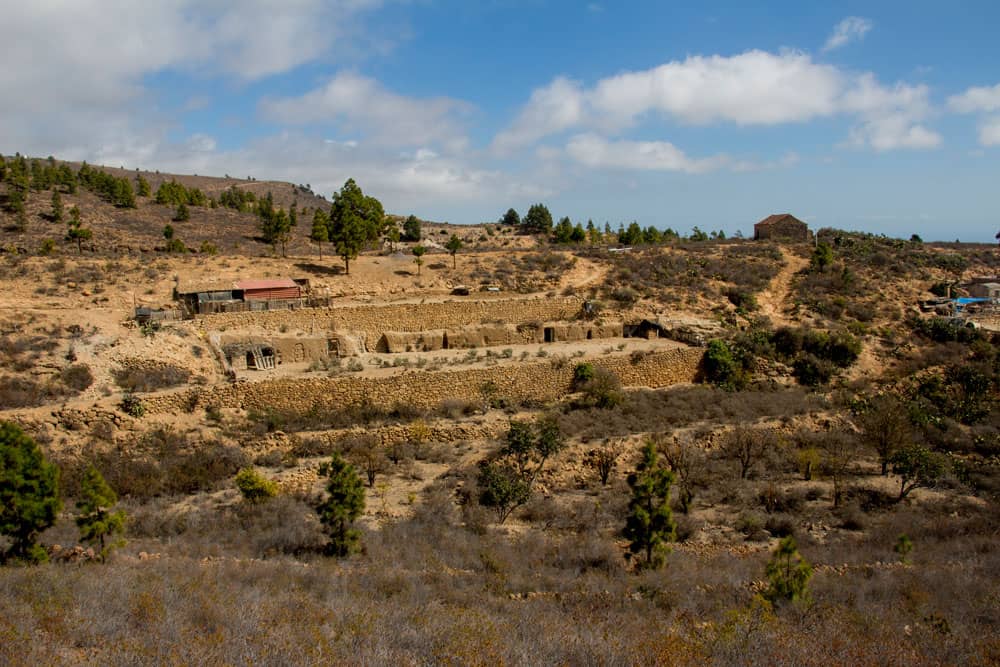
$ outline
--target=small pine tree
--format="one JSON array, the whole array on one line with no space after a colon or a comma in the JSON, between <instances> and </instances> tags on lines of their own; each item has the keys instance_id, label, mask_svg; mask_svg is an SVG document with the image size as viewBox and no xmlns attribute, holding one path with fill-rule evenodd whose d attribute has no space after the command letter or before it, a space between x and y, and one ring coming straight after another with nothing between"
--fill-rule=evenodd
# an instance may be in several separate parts
<instances>
[{"instance_id":1,"label":"small pine tree","mask_svg":"<svg viewBox=\"0 0 1000 667\"><path fill-rule=\"evenodd\" d=\"M178 206L175 214L173 218L173 221L181 222L190 220L190 212L186 203L182 201Z\"/></svg>"},{"instance_id":2,"label":"small pine tree","mask_svg":"<svg viewBox=\"0 0 1000 667\"><path fill-rule=\"evenodd\" d=\"M92 231L88 228L83 227L79 207L73 206L70 210L70 219L65 240L76 243L78 247L78 254L82 254L82 242L91 239L93 235Z\"/></svg>"},{"instance_id":3,"label":"small pine tree","mask_svg":"<svg viewBox=\"0 0 1000 667\"><path fill-rule=\"evenodd\" d=\"M421 268L424 262L423 257L427 249L423 246L418 245L413 247L411 251L415 258L414 261L418 268L418 277L421 273Z\"/></svg>"},{"instance_id":4,"label":"small pine tree","mask_svg":"<svg viewBox=\"0 0 1000 667\"><path fill-rule=\"evenodd\" d=\"M787 536L781 540L766 568L766 575L770 585L763 596L773 603L783 601L808 601L808 595L807 584L813 573L812 566L798 553L796 541L793 536Z\"/></svg>"},{"instance_id":5,"label":"small pine tree","mask_svg":"<svg viewBox=\"0 0 1000 667\"><path fill-rule=\"evenodd\" d=\"M900 534L894 547L894 551L899 557L901 563L906 564L910 562L909 556L913 549L913 543L907 534Z\"/></svg>"},{"instance_id":6,"label":"small pine tree","mask_svg":"<svg viewBox=\"0 0 1000 667\"><path fill-rule=\"evenodd\" d=\"M674 474L659 464L659 459L654 440L648 439L642 451L642 458L635 471L628 476L627 482L632 491L624 534L630 541L628 548L631 554L643 554L645 558L639 567L656 569L663 565L667 549L667 544L675 539L676 529L669 502L670 488L674 481Z\"/></svg>"},{"instance_id":7,"label":"small pine tree","mask_svg":"<svg viewBox=\"0 0 1000 667\"><path fill-rule=\"evenodd\" d=\"M464 245L457 235L452 234L450 238L445 245L445 247L449 252L453 259L453 269L457 267L456 258L457 253Z\"/></svg>"},{"instance_id":8,"label":"small pine tree","mask_svg":"<svg viewBox=\"0 0 1000 667\"><path fill-rule=\"evenodd\" d=\"M328 553L338 557L346 557L360 548L360 532L350 526L362 514L365 506L365 496L362 482L354 467L345 461L338 453L334 453L329 462L320 466L319 474L328 478L326 490L329 495L317 508L320 520L330 534L331 540L327 547Z\"/></svg>"},{"instance_id":9,"label":"small pine tree","mask_svg":"<svg viewBox=\"0 0 1000 667\"><path fill-rule=\"evenodd\" d=\"M97 469L92 466L87 470L81 483L80 498L77 503L78 515L76 519L82 541L97 545L99 549L98 556L101 561L105 559L110 550L124 543L123 539L108 539L123 533L126 516L124 511L112 512L111 508L117 503L117 496Z\"/></svg>"},{"instance_id":10,"label":"small pine tree","mask_svg":"<svg viewBox=\"0 0 1000 667\"><path fill-rule=\"evenodd\" d=\"M151 187L149 182L139 173L136 178L137 182L137 187L138 195L142 197L151 197Z\"/></svg>"},{"instance_id":11,"label":"small pine tree","mask_svg":"<svg viewBox=\"0 0 1000 667\"><path fill-rule=\"evenodd\" d=\"M58 469L48 462L34 440L24 433L20 427L11 422L0 422L0 534L10 539L10 546L4 551L0 551L0 564L12 559L33 562L46 560L45 550L36 544L37 535L54 523L61 506L58 488Z\"/></svg>"},{"instance_id":12,"label":"small pine tree","mask_svg":"<svg viewBox=\"0 0 1000 667\"><path fill-rule=\"evenodd\" d=\"M53 190L52 199L51 203L52 207L51 218L54 223L62 223L64 219L64 209L60 193L58 190Z\"/></svg>"},{"instance_id":13,"label":"small pine tree","mask_svg":"<svg viewBox=\"0 0 1000 667\"><path fill-rule=\"evenodd\" d=\"M322 210L318 208L314 211L312 226L309 238L313 242L317 244L320 262L322 260L322 244L329 241L328 227L329 225L329 216Z\"/></svg>"},{"instance_id":14,"label":"small pine tree","mask_svg":"<svg viewBox=\"0 0 1000 667\"><path fill-rule=\"evenodd\" d=\"M810 265L813 271L822 273L834 262L833 248L828 244L823 241L816 246L811 256Z\"/></svg>"}]
</instances>

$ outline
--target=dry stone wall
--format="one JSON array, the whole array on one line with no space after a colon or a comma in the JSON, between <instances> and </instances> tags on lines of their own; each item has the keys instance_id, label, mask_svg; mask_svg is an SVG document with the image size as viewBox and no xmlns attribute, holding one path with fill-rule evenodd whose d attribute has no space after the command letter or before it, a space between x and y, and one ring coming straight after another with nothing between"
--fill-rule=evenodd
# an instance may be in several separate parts
<instances>
[{"instance_id":1,"label":"dry stone wall","mask_svg":"<svg viewBox=\"0 0 1000 667\"><path fill-rule=\"evenodd\" d=\"M260 328L271 331L290 329L315 332L340 330L364 332L366 340L373 346L384 331L411 332L456 328L494 322L513 323L566 320L575 317L582 308L583 300L577 297L556 297L552 298L487 300L469 301L462 300L424 303L390 304L378 306L350 306L280 311L222 313L200 316L196 321L203 329L211 331L252 328Z\"/></svg>"},{"instance_id":2,"label":"dry stone wall","mask_svg":"<svg viewBox=\"0 0 1000 667\"><path fill-rule=\"evenodd\" d=\"M397 404L408 404L423 408L435 408L448 399L481 401L481 388L489 381L496 387L496 395L513 401L549 401L557 399L571 391L574 364L547 361L531 364L512 364L483 368L440 371L407 371L400 375L373 378L357 377L330 378L326 377L287 378L206 388L197 387L184 391L143 397L148 414L190 411L211 404L219 407L258 410L272 409L292 413L303 413L313 409L330 410L367 403L387 408ZM693 381L703 351L696 348L677 348L648 354L637 360L626 355L609 356L593 361L594 365L606 368L616 374L625 386L660 387Z\"/></svg>"}]
</instances>

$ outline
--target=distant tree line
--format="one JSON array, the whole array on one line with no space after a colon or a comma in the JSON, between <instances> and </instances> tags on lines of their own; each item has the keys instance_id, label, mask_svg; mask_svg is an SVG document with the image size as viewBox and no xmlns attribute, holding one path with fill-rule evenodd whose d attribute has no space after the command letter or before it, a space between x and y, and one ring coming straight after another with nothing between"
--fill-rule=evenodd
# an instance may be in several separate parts
<instances>
[{"instance_id":1,"label":"distant tree line","mask_svg":"<svg viewBox=\"0 0 1000 667\"><path fill-rule=\"evenodd\" d=\"M721 230L706 233L696 226L692 229L692 233L686 238L673 229L660 230L650 225L644 228L634 221L627 226L620 224L617 231L613 231L609 223L605 223L603 231L594 224L593 220L588 220L585 226L579 222L574 223L567 215L553 225L553 218L549 210L544 204L539 203L531 206L523 219L515 209L511 208L498 220L499 224L515 228L522 234L541 235L546 237L552 242L558 244L585 244L656 245L684 240L693 241L721 240L726 238L725 232Z\"/></svg>"}]
</instances>

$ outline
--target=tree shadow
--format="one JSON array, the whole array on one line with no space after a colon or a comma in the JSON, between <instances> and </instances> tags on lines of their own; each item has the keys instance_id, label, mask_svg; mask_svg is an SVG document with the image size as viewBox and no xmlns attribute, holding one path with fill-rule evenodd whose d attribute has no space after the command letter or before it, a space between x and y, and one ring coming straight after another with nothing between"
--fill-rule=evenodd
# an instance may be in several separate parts
<instances>
[{"instance_id":1,"label":"tree shadow","mask_svg":"<svg viewBox=\"0 0 1000 667\"><path fill-rule=\"evenodd\" d=\"M344 273L344 270L342 266L332 265L330 266L312 263L298 263L294 265L299 270L318 275L340 275Z\"/></svg>"},{"instance_id":2,"label":"tree shadow","mask_svg":"<svg viewBox=\"0 0 1000 667\"><path fill-rule=\"evenodd\" d=\"M412 271L406 270L397 270L393 272L395 275L404 276L411 276L415 275Z\"/></svg>"}]
</instances>

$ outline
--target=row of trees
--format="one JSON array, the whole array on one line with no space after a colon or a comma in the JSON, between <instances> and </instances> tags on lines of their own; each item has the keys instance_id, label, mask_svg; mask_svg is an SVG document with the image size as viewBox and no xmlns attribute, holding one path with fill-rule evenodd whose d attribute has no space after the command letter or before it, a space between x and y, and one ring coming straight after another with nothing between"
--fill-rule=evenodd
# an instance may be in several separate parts
<instances>
[{"instance_id":1,"label":"row of trees","mask_svg":"<svg viewBox=\"0 0 1000 667\"><path fill-rule=\"evenodd\" d=\"M620 224L617 231L613 231L609 223L605 223L603 231L594 224L593 220L589 220L585 226L579 222L574 224L569 217L564 217L554 224L552 215L544 204L533 204L523 219L515 209L511 208L500 218L499 224L517 228L521 233L543 235L550 238L552 242L561 244L604 243L616 243L624 245L652 245L675 242L685 238L678 232L670 228L662 231L652 226L642 228L635 220L627 226ZM725 232L720 230L707 233L695 226L686 240L695 241L720 240L727 238Z\"/></svg>"}]
</instances>

